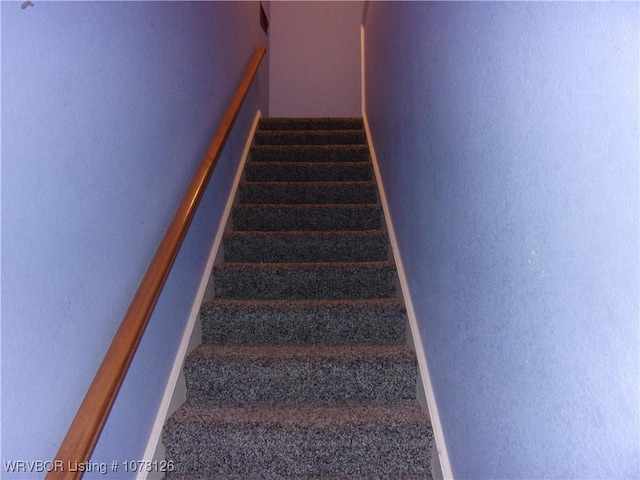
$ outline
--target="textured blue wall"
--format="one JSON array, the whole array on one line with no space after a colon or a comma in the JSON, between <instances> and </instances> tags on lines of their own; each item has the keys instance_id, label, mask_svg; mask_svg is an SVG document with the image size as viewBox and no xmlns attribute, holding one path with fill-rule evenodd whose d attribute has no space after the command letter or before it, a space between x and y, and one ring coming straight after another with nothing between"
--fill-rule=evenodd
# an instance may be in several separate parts
<instances>
[{"instance_id":1,"label":"textured blue wall","mask_svg":"<svg viewBox=\"0 0 640 480\"><path fill-rule=\"evenodd\" d=\"M21 10L19 2L2 2L2 460L49 460L53 457L176 208L219 123L255 49L263 41L257 2L34 2L34 6ZM166 286L93 458L97 462L141 458L207 259L245 140L260 101L267 103L258 81L251 91ZM121 469L111 477L134 477ZM98 473L84 478L106 478ZM42 477L26 472L24 478Z\"/></svg>"},{"instance_id":2,"label":"textured blue wall","mask_svg":"<svg viewBox=\"0 0 640 480\"><path fill-rule=\"evenodd\" d=\"M638 3L474 2L370 2L366 22L366 108L427 357L455 478L639 478L639 184L639 53Z\"/></svg>"}]
</instances>

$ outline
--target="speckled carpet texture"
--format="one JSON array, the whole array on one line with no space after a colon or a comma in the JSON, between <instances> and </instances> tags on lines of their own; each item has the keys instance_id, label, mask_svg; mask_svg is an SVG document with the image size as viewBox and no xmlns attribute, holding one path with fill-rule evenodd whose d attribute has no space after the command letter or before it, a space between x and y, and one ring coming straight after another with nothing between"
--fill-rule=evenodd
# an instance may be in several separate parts
<instances>
[{"instance_id":1,"label":"speckled carpet texture","mask_svg":"<svg viewBox=\"0 0 640 480\"><path fill-rule=\"evenodd\" d=\"M204 304L201 310L203 343L186 358L187 402L168 419L162 436L168 459L176 465L170 479L430 479L431 427L416 399L417 360L406 344L406 313L397 293L397 273L391 255L362 119L292 119L272 118L259 123L232 214L232 227L224 239L224 261L213 268L214 301Z\"/></svg>"}]
</instances>

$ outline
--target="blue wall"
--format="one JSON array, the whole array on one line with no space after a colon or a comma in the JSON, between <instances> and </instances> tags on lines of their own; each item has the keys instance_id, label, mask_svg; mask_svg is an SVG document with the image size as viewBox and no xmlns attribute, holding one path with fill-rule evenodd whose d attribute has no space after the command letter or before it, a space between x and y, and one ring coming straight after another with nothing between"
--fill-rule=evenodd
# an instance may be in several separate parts
<instances>
[{"instance_id":1,"label":"blue wall","mask_svg":"<svg viewBox=\"0 0 640 480\"><path fill-rule=\"evenodd\" d=\"M639 168L638 124L639 106L639 8L637 3L522 2L370 2L366 22L366 108L423 341L455 478L639 478L639 455Z\"/></svg>"},{"instance_id":2,"label":"blue wall","mask_svg":"<svg viewBox=\"0 0 640 480\"><path fill-rule=\"evenodd\" d=\"M205 151L256 48L263 42L257 2L32 2L36 5L22 10L19 2L2 2L2 460L51 460L65 433L192 176ZM94 462L141 458L205 265L243 146L259 104L267 103L259 81L254 84L160 300L94 456ZM121 471L111 477L133 477ZM106 478L98 473L84 478Z\"/></svg>"}]
</instances>

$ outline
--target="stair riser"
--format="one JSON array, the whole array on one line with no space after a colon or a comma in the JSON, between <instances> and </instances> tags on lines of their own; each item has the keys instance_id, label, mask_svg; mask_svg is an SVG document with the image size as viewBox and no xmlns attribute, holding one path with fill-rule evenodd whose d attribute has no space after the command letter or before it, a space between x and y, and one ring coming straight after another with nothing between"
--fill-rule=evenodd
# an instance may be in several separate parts
<instances>
[{"instance_id":1,"label":"stair riser","mask_svg":"<svg viewBox=\"0 0 640 480\"><path fill-rule=\"evenodd\" d=\"M320 130L298 131L290 131L280 130L278 131L258 130L254 137L254 144L257 145L353 145L361 145L366 144L366 136L363 131L349 130L342 130L324 131Z\"/></svg>"},{"instance_id":2,"label":"stair riser","mask_svg":"<svg viewBox=\"0 0 640 480\"><path fill-rule=\"evenodd\" d=\"M259 130L363 130L363 120L360 118L343 118L339 119L333 118L300 118L296 119L282 118L266 118L259 121Z\"/></svg>"},{"instance_id":3,"label":"stair riser","mask_svg":"<svg viewBox=\"0 0 640 480\"><path fill-rule=\"evenodd\" d=\"M303 299L320 298L333 299L356 298L387 298L395 296L396 282L396 274L393 268L352 267L348 268L301 268L289 269L267 268L250 268L244 269L214 267L213 276L215 298L258 299Z\"/></svg>"},{"instance_id":4,"label":"stair riser","mask_svg":"<svg viewBox=\"0 0 640 480\"><path fill-rule=\"evenodd\" d=\"M251 182L332 182L373 181L373 173L371 165L363 162L357 163L332 163L324 164L283 162L279 163L256 163L252 162L245 165L245 180Z\"/></svg>"},{"instance_id":5,"label":"stair riser","mask_svg":"<svg viewBox=\"0 0 640 480\"><path fill-rule=\"evenodd\" d=\"M338 471L347 478L387 479L430 478L430 464L428 456L430 445L428 439L408 443L402 435L386 435L384 439L361 438L357 436L345 435L335 439L329 438L320 441L312 434L281 439L275 434L263 436L259 435L244 435L239 432L228 432L212 431L209 436L220 437L219 442L207 442L205 438L197 448L176 450L167 448L167 459L180 467L169 478L182 474L206 474L199 478L209 478L213 475L235 475L239 478L299 479L304 476L320 479L332 479ZM222 454L220 443L225 446Z\"/></svg>"},{"instance_id":6,"label":"stair riser","mask_svg":"<svg viewBox=\"0 0 640 480\"><path fill-rule=\"evenodd\" d=\"M335 231L358 230L376 230L382 228L382 210L377 207L365 207L359 208L355 207L295 208L280 208L260 206L238 206L233 209L233 225L235 230L240 231Z\"/></svg>"},{"instance_id":7,"label":"stair riser","mask_svg":"<svg viewBox=\"0 0 640 480\"><path fill-rule=\"evenodd\" d=\"M417 474L429 479L430 460L429 455L433 433L421 410L414 401L382 406L360 407L244 408L205 406L200 404L185 404L176 411L167 422L163 434L168 460L175 462L177 475L192 473L207 478L222 474L243 476L241 478L301 478L314 475L318 478L382 478L405 479Z\"/></svg>"},{"instance_id":8,"label":"stair riser","mask_svg":"<svg viewBox=\"0 0 640 480\"><path fill-rule=\"evenodd\" d=\"M299 359L281 360L258 357L253 363L248 359L202 359L188 360L185 366L185 374L187 385L187 399L192 402L202 402L225 406L287 405L304 404L327 405L339 405L385 403L415 398L417 367L414 360L404 357L385 361L364 358L354 362L343 363L338 360Z\"/></svg>"},{"instance_id":9,"label":"stair riser","mask_svg":"<svg viewBox=\"0 0 640 480\"><path fill-rule=\"evenodd\" d=\"M224 253L226 261L235 262L263 262L268 263L291 262L360 262L383 261L388 259L388 242L384 235L337 236L333 237L303 236L271 236L255 234L257 236L228 236L224 238Z\"/></svg>"},{"instance_id":10,"label":"stair riser","mask_svg":"<svg viewBox=\"0 0 640 480\"><path fill-rule=\"evenodd\" d=\"M261 146L252 146L250 152L250 160L253 162L370 162L370 156L368 147L364 145L358 146L347 146L325 145L317 146L313 145L301 146L278 146L265 145Z\"/></svg>"},{"instance_id":11,"label":"stair riser","mask_svg":"<svg viewBox=\"0 0 640 480\"><path fill-rule=\"evenodd\" d=\"M376 184L366 183L320 184L289 183L268 183L260 182L258 183L244 183L239 186L239 201L243 203L297 204L343 204L374 203L378 202Z\"/></svg>"},{"instance_id":12,"label":"stair riser","mask_svg":"<svg viewBox=\"0 0 640 480\"><path fill-rule=\"evenodd\" d=\"M406 316L402 309L390 307L312 307L289 307L285 305L277 307L238 307L231 305L221 305L212 303L204 305L200 312L200 317L202 324L202 343L222 345L325 345L366 344L399 344L405 342Z\"/></svg>"}]
</instances>

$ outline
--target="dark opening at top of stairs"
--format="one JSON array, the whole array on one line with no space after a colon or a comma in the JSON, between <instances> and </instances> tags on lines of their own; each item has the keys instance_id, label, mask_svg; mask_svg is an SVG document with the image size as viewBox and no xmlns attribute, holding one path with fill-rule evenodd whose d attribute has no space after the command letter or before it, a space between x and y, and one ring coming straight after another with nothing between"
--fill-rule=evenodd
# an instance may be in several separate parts
<instances>
[{"instance_id":1,"label":"dark opening at top of stairs","mask_svg":"<svg viewBox=\"0 0 640 480\"><path fill-rule=\"evenodd\" d=\"M406 313L396 291L397 274L389 247L362 120L358 118L289 119L273 118L260 120L239 188L229 230L223 239L224 259L211 272L215 298L201 307L203 344L188 355L184 368L187 385L187 401L166 423L163 436L167 457L176 466L168 478L247 479L423 479L431 477L430 454L432 430L416 398L417 360L405 341Z\"/></svg>"}]
</instances>

